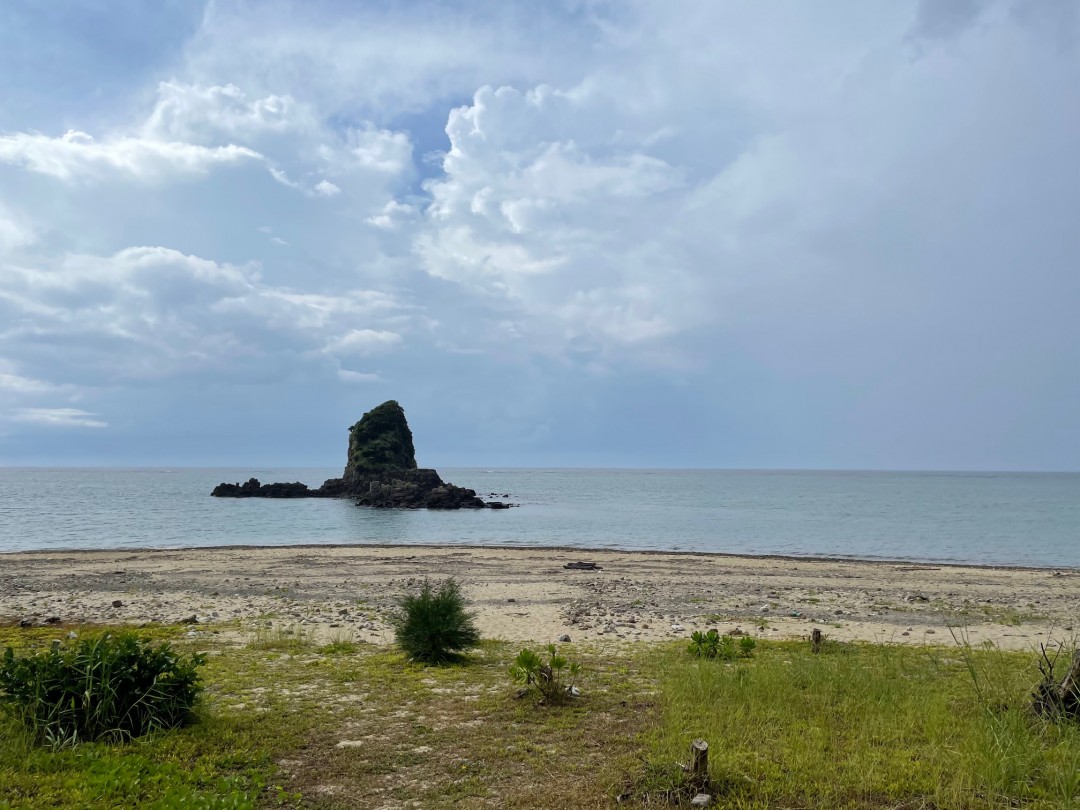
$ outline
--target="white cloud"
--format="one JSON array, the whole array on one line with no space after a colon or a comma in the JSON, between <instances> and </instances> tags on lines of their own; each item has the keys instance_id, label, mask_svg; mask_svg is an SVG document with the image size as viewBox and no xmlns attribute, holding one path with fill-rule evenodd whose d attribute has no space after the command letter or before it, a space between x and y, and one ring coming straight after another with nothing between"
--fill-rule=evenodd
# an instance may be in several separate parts
<instances>
[{"instance_id":1,"label":"white cloud","mask_svg":"<svg viewBox=\"0 0 1080 810\"><path fill-rule=\"evenodd\" d=\"M161 247L132 247L109 256L67 255L62 260L32 268L8 266L0 277L0 347L20 352L30 367L50 368L50 378L98 383L113 379L154 379L193 372L231 375L233 367L268 362L307 352L315 356L331 353L366 355L388 350L402 343L400 331L413 317L410 309L386 292L352 289L333 295L307 293L263 282L258 266L220 263ZM33 385L13 372L5 379L12 387ZM68 346L66 351L51 351L53 347Z\"/></svg>"},{"instance_id":2,"label":"white cloud","mask_svg":"<svg viewBox=\"0 0 1080 810\"><path fill-rule=\"evenodd\" d=\"M498 14L435 3L358 9L354 15L321 3L271 4L234 0L208 5L200 29L185 49L187 70L205 83L219 83L223 77L244 87L309 99L322 110L346 119L370 116L373 110L388 116L427 109L449 98L460 99L487 81L564 81L580 74L598 26L586 10L577 20L565 20L563 4L501 4ZM535 34L546 31L544 48L536 47Z\"/></svg>"},{"instance_id":3,"label":"white cloud","mask_svg":"<svg viewBox=\"0 0 1080 810\"><path fill-rule=\"evenodd\" d=\"M66 180L101 176L107 173L119 173L139 179L152 180L173 174L193 173L200 174L215 166L262 160L262 156L253 150L232 144L214 147L125 136L98 141L85 132L70 130L62 136L54 138L39 134L19 133L0 137L0 161L24 167L30 171Z\"/></svg>"},{"instance_id":4,"label":"white cloud","mask_svg":"<svg viewBox=\"0 0 1080 810\"><path fill-rule=\"evenodd\" d=\"M378 214L368 217L365 221L374 227L385 230L395 230L417 216L418 212L417 208L413 205L402 203L392 200L385 204Z\"/></svg>"},{"instance_id":5,"label":"white cloud","mask_svg":"<svg viewBox=\"0 0 1080 810\"><path fill-rule=\"evenodd\" d=\"M0 252L11 250L32 244L37 239L33 228L25 222L24 218L15 213L11 212L9 208L0 201Z\"/></svg>"},{"instance_id":6,"label":"white cloud","mask_svg":"<svg viewBox=\"0 0 1080 810\"><path fill-rule=\"evenodd\" d=\"M393 332L368 329L351 330L347 333L328 342L324 348L325 353L337 355L358 355L365 356L382 353L398 347L402 342L402 336Z\"/></svg>"},{"instance_id":7,"label":"white cloud","mask_svg":"<svg viewBox=\"0 0 1080 810\"><path fill-rule=\"evenodd\" d=\"M0 392L25 395L51 392L56 390L60 387L44 381L4 372L0 372Z\"/></svg>"},{"instance_id":8,"label":"white cloud","mask_svg":"<svg viewBox=\"0 0 1080 810\"><path fill-rule=\"evenodd\" d=\"M268 133L280 133L290 130L315 128L316 124L310 109L298 104L290 95L273 95L249 100L242 89L232 84L214 85L185 84L175 81L159 83L157 102L142 128L146 137L156 140L197 141L225 136L229 138L252 138Z\"/></svg>"},{"instance_id":9,"label":"white cloud","mask_svg":"<svg viewBox=\"0 0 1080 810\"><path fill-rule=\"evenodd\" d=\"M349 162L366 169L392 174L399 174L411 165L413 148L408 133L380 129L370 124L360 129L350 129L346 135L346 151L350 157L344 168L349 168Z\"/></svg>"},{"instance_id":10,"label":"white cloud","mask_svg":"<svg viewBox=\"0 0 1080 810\"><path fill-rule=\"evenodd\" d=\"M223 401L242 402L252 380L279 394L340 392L339 383L385 381L429 393L490 385L492 364L503 364L493 402L522 403L515 376L556 400L606 374L613 392L646 366L658 390L676 377L695 398L752 413L805 399L812 378L824 412L839 425L854 391L898 402L912 390L953 391L964 378L998 379L997 367L1016 369L1014 391L1069 389L1046 400L1075 406L1076 326L1065 304L1074 300L1077 106L1068 103L1080 81L1075 14L1070 3L964 0L949 8L929 1L789 8L781 27L760 4L618 2L503 4L497 16L438 2L344 10L336 4L223 0L208 5L198 34L167 52L167 71L102 85L130 90L65 105L37 87L55 116L14 111L4 126L62 132L68 121L86 132L53 139L30 131L0 135L1 164L7 207L0 212L0 353L19 362L0 371L10 406L96 403L71 402L75 391L126 399L201 389L182 378L198 374L219 385ZM947 368L940 349L967 341L979 351ZM206 175L198 184L172 188L167 181ZM158 181L151 198L131 178ZM386 371L365 366L393 351ZM1064 431L1047 447L1073 447ZM131 114L147 87L158 94Z\"/></svg>"},{"instance_id":11,"label":"white cloud","mask_svg":"<svg viewBox=\"0 0 1080 810\"><path fill-rule=\"evenodd\" d=\"M541 351L556 351L582 341L595 348L634 344L663 337L695 323L694 306L672 288L681 271L676 259L656 242L673 210L685 196L686 180L682 169L650 154L645 138L635 143L627 134L627 121L616 115L616 101L563 92L544 86L525 93L508 87L478 90L472 104L452 111L446 128L452 145L443 161L444 175L426 184L432 199L414 244L429 273L514 302L524 320L519 331ZM386 214L370 223L386 228L394 221Z\"/></svg>"},{"instance_id":12,"label":"white cloud","mask_svg":"<svg viewBox=\"0 0 1080 810\"><path fill-rule=\"evenodd\" d=\"M51 427L65 428L69 427L90 428L103 428L108 427L108 423L99 419L97 415L83 410L71 408L25 408L16 412L12 418L14 421L30 423Z\"/></svg>"},{"instance_id":13,"label":"white cloud","mask_svg":"<svg viewBox=\"0 0 1080 810\"><path fill-rule=\"evenodd\" d=\"M337 374L339 379L348 383L368 383L381 382L382 379L378 373L360 372L344 369L338 369Z\"/></svg>"}]
</instances>

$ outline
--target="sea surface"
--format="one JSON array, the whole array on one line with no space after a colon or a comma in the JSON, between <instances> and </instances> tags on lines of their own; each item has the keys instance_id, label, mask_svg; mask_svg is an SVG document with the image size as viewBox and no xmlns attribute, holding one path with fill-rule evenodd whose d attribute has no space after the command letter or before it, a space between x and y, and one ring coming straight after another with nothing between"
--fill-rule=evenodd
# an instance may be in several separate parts
<instances>
[{"instance_id":1,"label":"sea surface","mask_svg":"<svg viewBox=\"0 0 1080 810\"><path fill-rule=\"evenodd\" d=\"M122 549L244 545L347 544L452 544L672 550L765 555L816 556L1080 568L1080 474L508 469L442 469L443 479L478 490L479 495L521 504L516 509L451 512L367 509L341 500L216 499L208 494L217 483L257 477L264 482L299 480L314 486L340 473L339 469L46 469L0 468L0 552L40 549Z\"/></svg>"}]
</instances>

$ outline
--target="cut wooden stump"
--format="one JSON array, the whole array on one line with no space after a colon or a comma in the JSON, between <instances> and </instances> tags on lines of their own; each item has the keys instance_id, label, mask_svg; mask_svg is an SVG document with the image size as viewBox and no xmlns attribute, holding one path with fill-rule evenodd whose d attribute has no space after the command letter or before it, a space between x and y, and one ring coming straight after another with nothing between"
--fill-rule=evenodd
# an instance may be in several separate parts
<instances>
[{"instance_id":1,"label":"cut wooden stump","mask_svg":"<svg viewBox=\"0 0 1080 810\"><path fill-rule=\"evenodd\" d=\"M812 628L810 639L813 653L820 653L823 644L825 636L819 628Z\"/></svg>"},{"instance_id":2,"label":"cut wooden stump","mask_svg":"<svg viewBox=\"0 0 1080 810\"><path fill-rule=\"evenodd\" d=\"M708 742L702 739L694 739L691 744L691 751L689 767L690 776L694 783L703 785L708 782Z\"/></svg>"}]
</instances>

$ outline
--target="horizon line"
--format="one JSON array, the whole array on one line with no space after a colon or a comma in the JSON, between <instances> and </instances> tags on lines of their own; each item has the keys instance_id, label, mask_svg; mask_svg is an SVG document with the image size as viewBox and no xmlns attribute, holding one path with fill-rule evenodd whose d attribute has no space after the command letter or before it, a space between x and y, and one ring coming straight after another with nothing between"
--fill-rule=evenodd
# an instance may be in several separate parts
<instances>
[{"instance_id":1,"label":"horizon line","mask_svg":"<svg viewBox=\"0 0 1080 810\"><path fill-rule=\"evenodd\" d=\"M594 471L723 472L765 473L871 473L996 474L1080 474L1080 469L921 468L893 467L872 468L864 467L720 467L698 466L645 466L637 465L615 466L573 465L543 466L465 465L446 464L428 469L495 471ZM277 465L255 464L246 466L194 464L124 464L112 465L90 464L7 464L0 461L0 470L114 470L118 471L227 470L318 470L335 469L341 465Z\"/></svg>"}]
</instances>

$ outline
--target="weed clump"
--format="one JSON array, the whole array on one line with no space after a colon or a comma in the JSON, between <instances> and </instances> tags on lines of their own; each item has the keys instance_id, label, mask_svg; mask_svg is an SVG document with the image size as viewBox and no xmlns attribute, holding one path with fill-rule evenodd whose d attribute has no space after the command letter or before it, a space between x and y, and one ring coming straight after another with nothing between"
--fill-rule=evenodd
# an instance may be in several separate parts
<instances>
[{"instance_id":1,"label":"weed clump","mask_svg":"<svg viewBox=\"0 0 1080 810\"><path fill-rule=\"evenodd\" d=\"M727 661L733 661L737 658L751 658L757 643L751 636L742 636L737 643L730 635L721 636L717 630L711 629L705 633L698 631L692 633L688 649L689 653L697 658L716 659Z\"/></svg>"},{"instance_id":2,"label":"weed clump","mask_svg":"<svg viewBox=\"0 0 1080 810\"><path fill-rule=\"evenodd\" d=\"M481 638L474 624L475 615L467 610L467 603L456 580L450 578L434 586L426 578L419 592L406 594L400 600L400 614L394 623L396 642L412 660L428 664L441 664L459 659L463 651L477 645Z\"/></svg>"},{"instance_id":3,"label":"weed clump","mask_svg":"<svg viewBox=\"0 0 1080 810\"><path fill-rule=\"evenodd\" d=\"M575 684L581 670L579 663L570 661L557 653L555 645L551 644L547 648L547 661L540 655L526 648L519 653L510 668L511 678L516 682L525 684L526 688L534 686L539 690L545 702L557 703L577 694Z\"/></svg>"},{"instance_id":4,"label":"weed clump","mask_svg":"<svg viewBox=\"0 0 1080 810\"><path fill-rule=\"evenodd\" d=\"M65 647L56 642L50 650L18 658L10 647L0 661L0 702L21 720L36 742L57 747L98 740L122 740L188 724L192 718L195 701L200 689L197 670L206 660L201 654L184 656L172 650L167 642L156 646L130 633L106 634Z\"/></svg>"}]
</instances>

